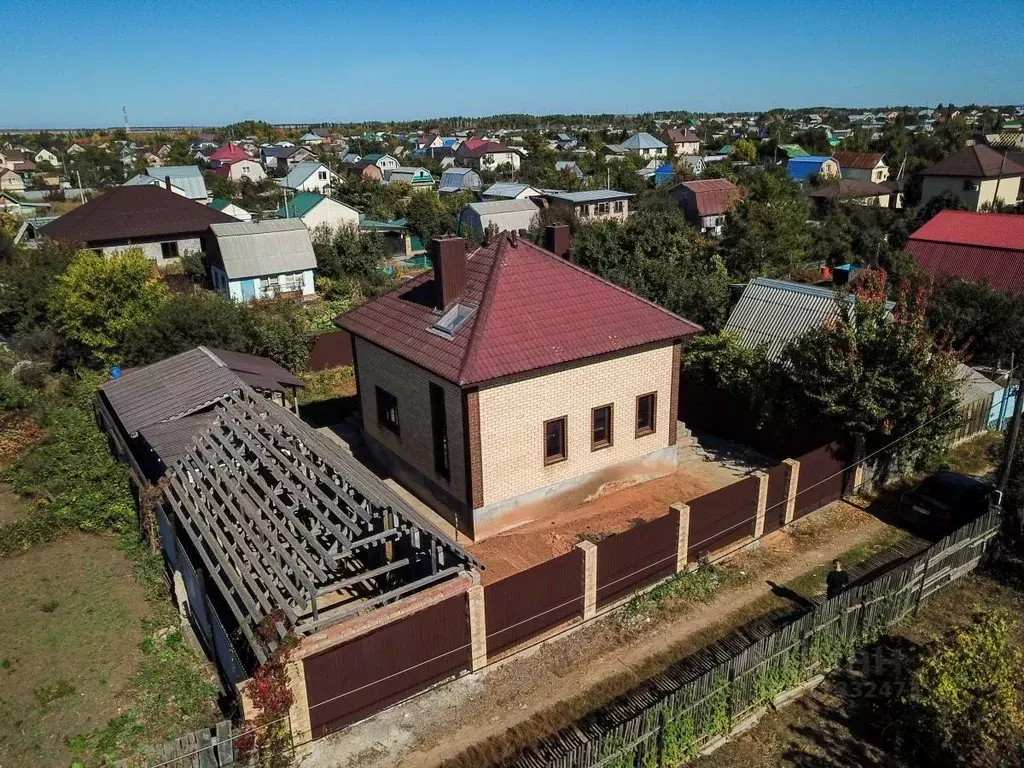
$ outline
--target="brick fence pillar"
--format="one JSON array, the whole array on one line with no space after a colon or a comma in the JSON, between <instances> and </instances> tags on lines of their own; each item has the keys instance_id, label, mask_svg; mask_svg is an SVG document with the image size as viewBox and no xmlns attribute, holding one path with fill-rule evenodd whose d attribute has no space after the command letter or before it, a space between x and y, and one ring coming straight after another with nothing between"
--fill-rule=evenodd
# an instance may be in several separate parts
<instances>
[{"instance_id":1,"label":"brick fence pillar","mask_svg":"<svg viewBox=\"0 0 1024 768\"><path fill-rule=\"evenodd\" d=\"M864 460L866 453L865 438L863 434L856 434L854 437L854 461L856 462L853 475L853 487L849 489L849 493L856 493L865 482L865 465Z\"/></svg>"},{"instance_id":2,"label":"brick fence pillar","mask_svg":"<svg viewBox=\"0 0 1024 768\"><path fill-rule=\"evenodd\" d=\"M597 597L597 546L590 541L582 541L576 546L584 552L584 621L596 617Z\"/></svg>"},{"instance_id":3,"label":"brick fence pillar","mask_svg":"<svg viewBox=\"0 0 1024 768\"><path fill-rule=\"evenodd\" d=\"M680 503L670 505L670 508L678 512L679 522L677 548L677 561L676 572L680 573L687 570L688 560L689 527L690 517L690 509L688 505Z\"/></svg>"},{"instance_id":4,"label":"brick fence pillar","mask_svg":"<svg viewBox=\"0 0 1024 768\"><path fill-rule=\"evenodd\" d=\"M757 500L754 539L761 538L764 534L765 517L767 505L768 485L768 474L762 471L758 471L751 474L757 481Z\"/></svg>"},{"instance_id":5,"label":"brick fence pillar","mask_svg":"<svg viewBox=\"0 0 1024 768\"><path fill-rule=\"evenodd\" d=\"M305 756L311 753L312 738L310 712L308 704L308 698L304 673L304 666L302 661L296 661L286 664L286 671L291 691L293 695L293 703L289 712L289 717L293 742L297 756Z\"/></svg>"},{"instance_id":6,"label":"brick fence pillar","mask_svg":"<svg viewBox=\"0 0 1024 768\"><path fill-rule=\"evenodd\" d=\"M786 459L782 462L789 466L789 474L784 522L787 525L793 521L795 514L796 501L800 467L799 461L792 459Z\"/></svg>"},{"instance_id":7,"label":"brick fence pillar","mask_svg":"<svg viewBox=\"0 0 1024 768\"><path fill-rule=\"evenodd\" d=\"M475 671L485 666L487 662L486 627L484 592L482 585L474 585L467 591L469 611L471 646L472 670Z\"/></svg>"}]
</instances>

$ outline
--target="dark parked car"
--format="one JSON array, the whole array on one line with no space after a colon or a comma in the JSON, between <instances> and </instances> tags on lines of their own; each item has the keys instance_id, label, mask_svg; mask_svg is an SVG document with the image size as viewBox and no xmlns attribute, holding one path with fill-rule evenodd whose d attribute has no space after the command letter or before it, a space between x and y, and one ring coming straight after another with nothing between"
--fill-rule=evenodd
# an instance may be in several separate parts
<instances>
[{"instance_id":1,"label":"dark parked car","mask_svg":"<svg viewBox=\"0 0 1024 768\"><path fill-rule=\"evenodd\" d=\"M980 478L952 472L938 472L928 477L903 495L900 506L901 514L907 521L940 525L958 525L969 521L986 512L991 502L996 499L998 493L992 483Z\"/></svg>"}]
</instances>

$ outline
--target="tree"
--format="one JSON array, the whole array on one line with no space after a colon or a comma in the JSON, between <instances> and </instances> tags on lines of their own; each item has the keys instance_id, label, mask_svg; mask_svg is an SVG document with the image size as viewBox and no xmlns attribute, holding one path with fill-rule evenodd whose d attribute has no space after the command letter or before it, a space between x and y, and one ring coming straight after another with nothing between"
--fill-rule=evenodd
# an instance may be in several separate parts
<instances>
[{"instance_id":1,"label":"tree","mask_svg":"<svg viewBox=\"0 0 1024 768\"><path fill-rule=\"evenodd\" d=\"M406 214L407 225L411 233L418 235L425 242L455 232L456 224L455 216L445 209L437 193L431 190L413 192L407 205Z\"/></svg>"},{"instance_id":2,"label":"tree","mask_svg":"<svg viewBox=\"0 0 1024 768\"><path fill-rule=\"evenodd\" d=\"M967 141L972 135L972 129L963 116L958 116L947 119L936 132L936 138L939 142L945 154L952 154L964 148Z\"/></svg>"},{"instance_id":3,"label":"tree","mask_svg":"<svg viewBox=\"0 0 1024 768\"><path fill-rule=\"evenodd\" d=\"M313 340L302 305L292 301L276 299L256 302L248 306L245 321L246 339L245 346L248 353L271 358L289 370L296 371L305 369Z\"/></svg>"},{"instance_id":4,"label":"tree","mask_svg":"<svg viewBox=\"0 0 1024 768\"><path fill-rule=\"evenodd\" d=\"M77 247L44 237L36 249L13 248L6 259L0 260L0 334L5 336L17 333L24 333L47 326L49 321L49 300L57 280L69 266L77 253Z\"/></svg>"},{"instance_id":5,"label":"tree","mask_svg":"<svg viewBox=\"0 0 1024 768\"><path fill-rule=\"evenodd\" d=\"M158 278L153 264L138 248L130 248L119 253L106 257L89 250L80 251L74 258L66 272L58 278L48 301L48 308L55 330L78 348L84 362L105 365L123 363L122 343L136 327L150 321L154 313L170 296L168 289Z\"/></svg>"},{"instance_id":6,"label":"tree","mask_svg":"<svg viewBox=\"0 0 1024 768\"><path fill-rule=\"evenodd\" d=\"M354 226L340 227L333 230L324 224L314 229L312 239L320 276L331 281L328 293L343 293L355 304L393 286L394 275L388 271L388 249L382 235L376 232L360 233Z\"/></svg>"},{"instance_id":7,"label":"tree","mask_svg":"<svg viewBox=\"0 0 1024 768\"><path fill-rule=\"evenodd\" d=\"M945 190L940 194L933 197L917 209L912 227L912 231L919 229L941 211L946 210L960 211L967 210L967 206L959 197L949 190Z\"/></svg>"},{"instance_id":8,"label":"tree","mask_svg":"<svg viewBox=\"0 0 1024 768\"><path fill-rule=\"evenodd\" d=\"M938 459L945 451L947 435L956 423L957 388L953 378L957 359L947 351L936 345L925 324L927 297L924 291L901 290L890 316L886 306L886 275L880 270L871 270L862 277L851 300L838 300L838 318L803 334L785 349L780 358L778 389L774 396L790 420L799 423L832 423L848 434L863 434L870 448L879 448L900 439L895 456L896 462L924 466Z\"/></svg>"},{"instance_id":9,"label":"tree","mask_svg":"<svg viewBox=\"0 0 1024 768\"><path fill-rule=\"evenodd\" d=\"M237 351L247 351L249 339L247 308L217 293L202 291L185 295L171 297L156 308L146 322L137 323L125 336L120 349L123 362L130 365L145 365L201 345Z\"/></svg>"},{"instance_id":10,"label":"tree","mask_svg":"<svg viewBox=\"0 0 1024 768\"><path fill-rule=\"evenodd\" d=\"M958 764L979 766L1005 747L1013 751L1024 725L1021 691L1024 686L1024 655L1015 642L1019 623L1005 611L990 611L976 616L971 624L955 628L944 637L935 637L923 657L915 676L916 686L909 700L925 714L923 725Z\"/></svg>"},{"instance_id":11,"label":"tree","mask_svg":"<svg viewBox=\"0 0 1024 768\"><path fill-rule=\"evenodd\" d=\"M757 145L753 142L747 139L739 139L731 145L730 158L737 160L753 163L757 157Z\"/></svg>"},{"instance_id":12,"label":"tree","mask_svg":"<svg viewBox=\"0 0 1024 768\"><path fill-rule=\"evenodd\" d=\"M807 199L796 184L783 171L773 170L750 175L746 196L727 217L721 243L722 255L730 274L740 280L754 276L787 277L795 268L806 262L811 241L808 225L809 209Z\"/></svg>"},{"instance_id":13,"label":"tree","mask_svg":"<svg viewBox=\"0 0 1024 768\"><path fill-rule=\"evenodd\" d=\"M968 282L944 275L935 282L928 313L929 328L934 335L969 357L972 364L989 365L1008 365L1012 355L1020 360L1024 354L1024 301L1019 297L997 291L984 283Z\"/></svg>"}]
</instances>

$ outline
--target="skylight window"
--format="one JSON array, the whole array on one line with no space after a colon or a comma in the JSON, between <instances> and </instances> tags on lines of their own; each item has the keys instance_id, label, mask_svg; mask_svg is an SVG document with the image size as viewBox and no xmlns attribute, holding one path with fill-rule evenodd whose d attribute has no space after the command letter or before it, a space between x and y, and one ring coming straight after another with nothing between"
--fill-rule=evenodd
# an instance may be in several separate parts
<instances>
[{"instance_id":1,"label":"skylight window","mask_svg":"<svg viewBox=\"0 0 1024 768\"><path fill-rule=\"evenodd\" d=\"M475 304L456 302L450 309L445 312L429 330L430 332L450 340L464 323L474 314L477 308Z\"/></svg>"}]
</instances>

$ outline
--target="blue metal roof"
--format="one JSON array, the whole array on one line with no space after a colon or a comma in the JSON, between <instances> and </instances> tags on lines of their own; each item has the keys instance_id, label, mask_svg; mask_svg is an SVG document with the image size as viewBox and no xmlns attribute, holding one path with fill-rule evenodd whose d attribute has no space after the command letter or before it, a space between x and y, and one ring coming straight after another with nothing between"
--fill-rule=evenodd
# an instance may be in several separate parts
<instances>
[{"instance_id":1,"label":"blue metal roof","mask_svg":"<svg viewBox=\"0 0 1024 768\"><path fill-rule=\"evenodd\" d=\"M824 156L809 156L792 157L788 162L787 166L790 177L797 181L803 181L809 176L819 173L823 164L832 158Z\"/></svg>"}]
</instances>

